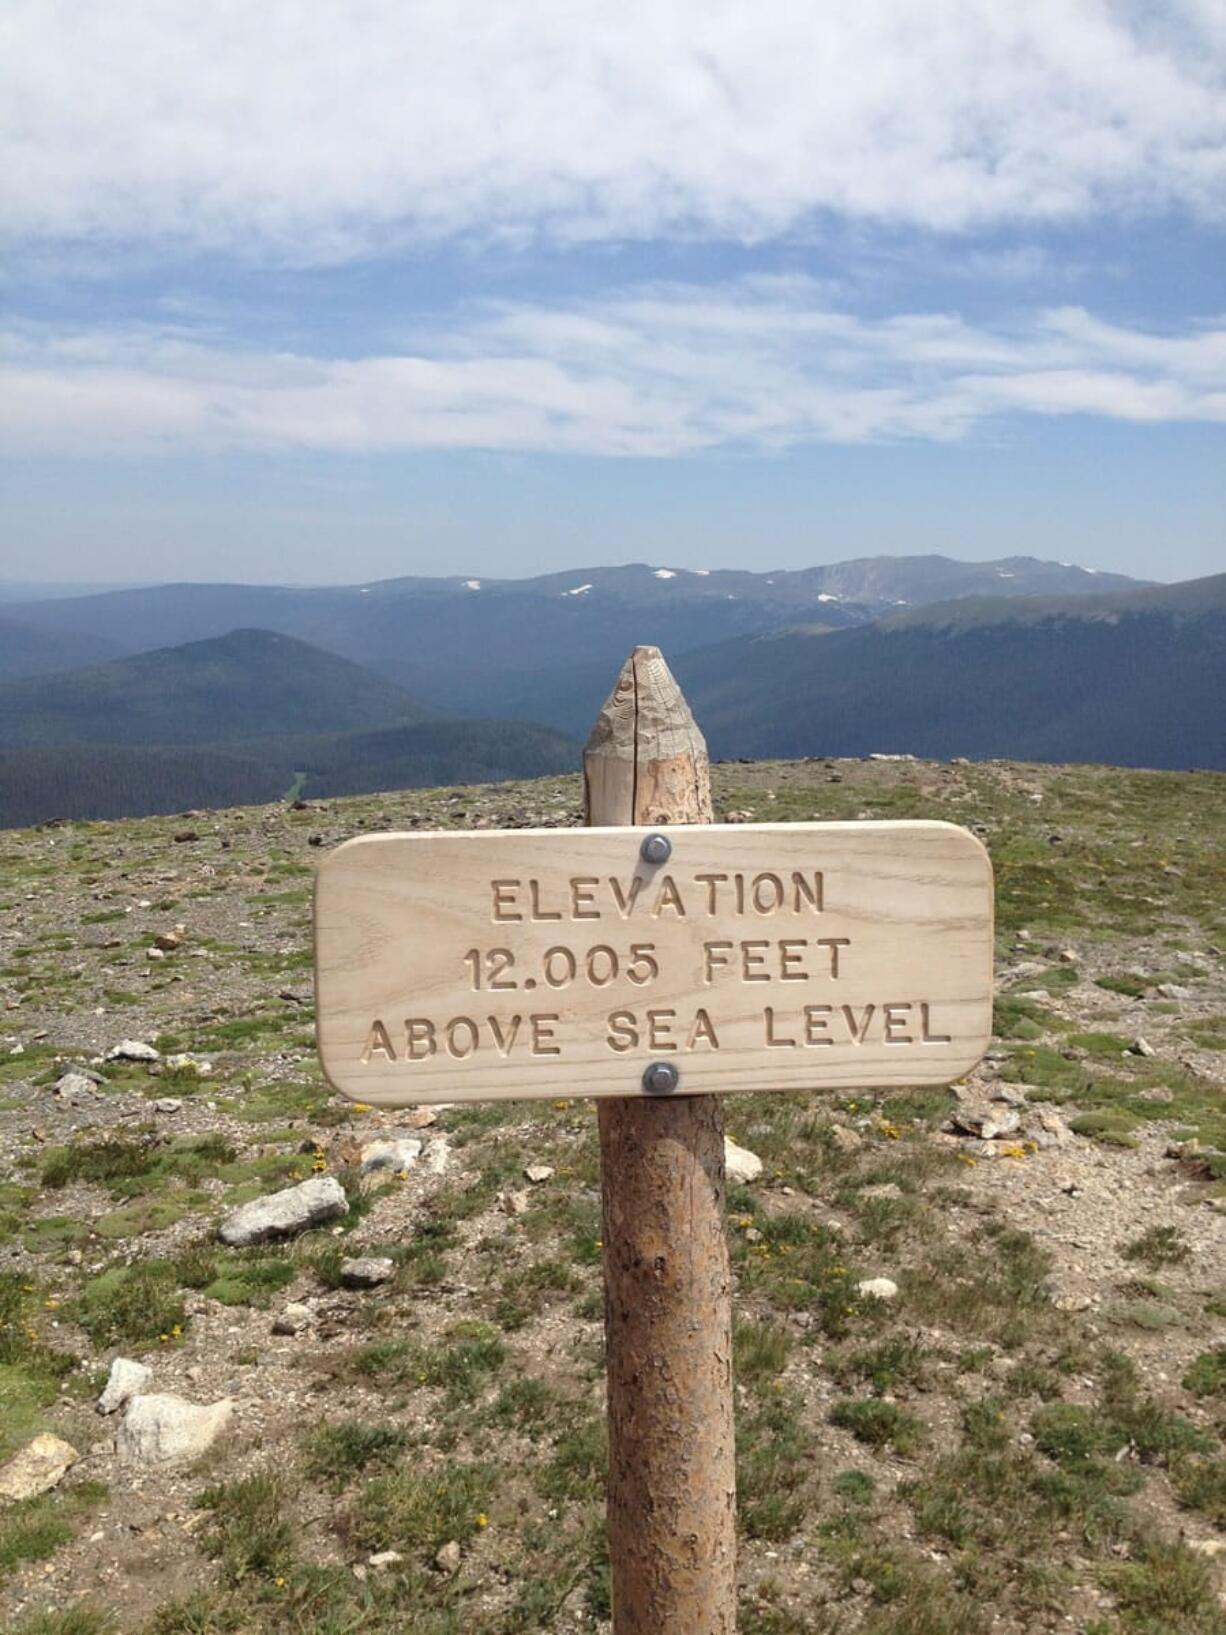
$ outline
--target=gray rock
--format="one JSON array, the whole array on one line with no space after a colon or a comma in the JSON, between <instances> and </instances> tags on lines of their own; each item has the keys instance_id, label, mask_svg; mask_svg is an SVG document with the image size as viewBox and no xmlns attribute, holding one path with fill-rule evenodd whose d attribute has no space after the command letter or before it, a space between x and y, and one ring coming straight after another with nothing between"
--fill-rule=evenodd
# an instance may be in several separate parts
<instances>
[{"instance_id":1,"label":"gray rock","mask_svg":"<svg viewBox=\"0 0 1226 1635\"><path fill-rule=\"evenodd\" d=\"M994 1161L1000 1158L1002 1154L1002 1147L995 1144L993 1140L975 1139L966 1139L963 1144L962 1150L967 1156L986 1161Z\"/></svg>"},{"instance_id":2,"label":"gray rock","mask_svg":"<svg viewBox=\"0 0 1226 1635\"><path fill-rule=\"evenodd\" d=\"M107 1383L96 1405L98 1413L105 1415L115 1412L134 1396L141 1394L152 1379L152 1370L148 1366L124 1357L116 1357L112 1363Z\"/></svg>"},{"instance_id":3,"label":"gray rock","mask_svg":"<svg viewBox=\"0 0 1226 1635\"><path fill-rule=\"evenodd\" d=\"M852 1155L859 1152L864 1147L864 1139L856 1130L843 1125L835 1124L830 1127L829 1137L831 1144L837 1152L846 1155Z\"/></svg>"},{"instance_id":4,"label":"gray rock","mask_svg":"<svg viewBox=\"0 0 1226 1635\"><path fill-rule=\"evenodd\" d=\"M763 1172L763 1162L755 1153L741 1147L726 1136L724 1143L726 1176L728 1181L734 1184L745 1184L759 1178Z\"/></svg>"},{"instance_id":5,"label":"gray rock","mask_svg":"<svg viewBox=\"0 0 1226 1635\"><path fill-rule=\"evenodd\" d=\"M221 1241L231 1247L239 1247L292 1236L308 1228L344 1215L348 1207L347 1197L340 1183L332 1175L310 1178L292 1187L252 1201L236 1210L220 1227L218 1235Z\"/></svg>"},{"instance_id":6,"label":"gray rock","mask_svg":"<svg viewBox=\"0 0 1226 1635\"><path fill-rule=\"evenodd\" d=\"M274 1318L272 1325L272 1332L277 1335L295 1335L309 1326L312 1320L311 1310L305 1304L290 1302Z\"/></svg>"},{"instance_id":7,"label":"gray rock","mask_svg":"<svg viewBox=\"0 0 1226 1635\"><path fill-rule=\"evenodd\" d=\"M396 1173L409 1170L416 1165L423 1148L423 1141L416 1137L389 1137L375 1140L367 1144L360 1151L360 1169L363 1175L386 1170Z\"/></svg>"},{"instance_id":8,"label":"gray rock","mask_svg":"<svg viewBox=\"0 0 1226 1635\"><path fill-rule=\"evenodd\" d=\"M143 1062L156 1062L160 1060L160 1052L154 1047L142 1041L125 1039L106 1053L105 1060L111 1061L120 1060Z\"/></svg>"},{"instance_id":9,"label":"gray rock","mask_svg":"<svg viewBox=\"0 0 1226 1635\"><path fill-rule=\"evenodd\" d=\"M389 1281L394 1277L396 1268L393 1260L385 1257L358 1257L343 1260L340 1267L341 1281L348 1288L372 1288Z\"/></svg>"},{"instance_id":10,"label":"gray rock","mask_svg":"<svg viewBox=\"0 0 1226 1635\"><path fill-rule=\"evenodd\" d=\"M1029 1139L1033 1141L1038 1148L1045 1149L1068 1146L1075 1140L1072 1130L1060 1115L1053 1112L1045 1111L1040 1114L1035 1125L1029 1131Z\"/></svg>"},{"instance_id":11,"label":"gray rock","mask_svg":"<svg viewBox=\"0 0 1226 1635\"><path fill-rule=\"evenodd\" d=\"M500 1205L504 1213L513 1217L526 1214L530 1207L530 1200L527 1191L505 1191L500 1197Z\"/></svg>"},{"instance_id":12,"label":"gray rock","mask_svg":"<svg viewBox=\"0 0 1226 1635\"><path fill-rule=\"evenodd\" d=\"M990 1090L989 1099L994 1103L1001 1103L1015 1107L1025 1106L1027 1099L1027 1090L1024 1086L1003 1081L995 1082Z\"/></svg>"},{"instance_id":13,"label":"gray rock","mask_svg":"<svg viewBox=\"0 0 1226 1635\"><path fill-rule=\"evenodd\" d=\"M1156 1057L1157 1051L1143 1036L1138 1036L1128 1048L1128 1054L1149 1058Z\"/></svg>"},{"instance_id":14,"label":"gray rock","mask_svg":"<svg viewBox=\"0 0 1226 1635\"><path fill-rule=\"evenodd\" d=\"M861 1297L889 1301L896 1299L899 1291L896 1283L888 1278L880 1277L860 1281L857 1285L857 1292Z\"/></svg>"},{"instance_id":15,"label":"gray rock","mask_svg":"<svg viewBox=\"0 0 1226 1635\"><path fill-rule=\"evenodd\" d=\"M96 1093L94 1083L84 1074L75 1070L70 1070L62 1075L54 1086L54 1094L70 1104L76 1104L84 1100L93 1099Z\"/></svg>"},{"instance_id":16,"label":"gray rock","mask_svg":"<svg viewBox=\"0 0 1226 1635\"><path fill-rule=\"evenodd\" d=\"M153 1106L155 1112L166 1115L173 1115L182 1110L182 1101L176 1098L160 1098L154 1101Z\"/></svg>"},{"instance_id":17,"label":"gray rock","mask_svg":"<svg viewBox=\"0 0 1226 1635\"><path fill-rule=\"evenodd\" d=\"M189 1462L207 1452L228 1427L234 1412L234 1400L226 1398L207 1406L196 1405L170 1393L133 1396L116 1435L116 1452L126 1462L153 1465Z\"/></svg>"},{"instance_id":18,"label":"gray rock","mask_svg":"<svg viewBox=\"0 0 1226 1635\"><path fill-rule=\"evenodd\" d=\"M995 1105L970 1105L959 1107L943 1125L943 1129L956 1134L976 1137L984 1141L992 1141L1014 1133L1019 1127L1020 1115L1010 1107Z\"/></svg>"},{"instance_id":19,"label":"gray rock","mask_svg":"<svg viewBox=\"0 0 1226 1635\"><path fill-rule=\"evenodd\" d=\"M1194 998L1194 990L1182 985L1173 983L1162 983L1157 987L1157 992L1162 998L1181 1001L1186 1001Z\"/></svg>"},{"instance_id":20,"label":"gray rock","mask_svg":"<svg viewBox=\"0 0 1226 1635\"><path fill-rule=\"evenodd\" d=\"M35 1437L0 1468L0 1501L18 1502L48 1492L57 1485L80 1456L72 1445L54 1435L41 1434Z\"/></svg>"}]
</instances>

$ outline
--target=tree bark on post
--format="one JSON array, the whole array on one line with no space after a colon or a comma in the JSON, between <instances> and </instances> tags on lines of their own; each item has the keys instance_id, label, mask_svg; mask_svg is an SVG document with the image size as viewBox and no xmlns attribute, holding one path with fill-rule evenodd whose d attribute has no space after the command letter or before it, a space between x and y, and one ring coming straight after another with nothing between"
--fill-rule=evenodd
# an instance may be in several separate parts
<instances>
[{"instance_id":1,"label":"tree bark on post","mask_svg":"<svg viewBox=\"0 0 1226 1635\"><path fill-rule=\"evenodd\" d=\"M731 1280L724 1217L725 1180L722 1101L716 1096L604 1099L598 1103L601 1148L610 1461L608 1509L614 1635L733 1635L736 1620L734 1439L731 1364ZM630 656L593 729L584 754L585 815L588 825L686 824L712 821L706 744L658 648L638 646Z\"/></svg>"}]
</instances>

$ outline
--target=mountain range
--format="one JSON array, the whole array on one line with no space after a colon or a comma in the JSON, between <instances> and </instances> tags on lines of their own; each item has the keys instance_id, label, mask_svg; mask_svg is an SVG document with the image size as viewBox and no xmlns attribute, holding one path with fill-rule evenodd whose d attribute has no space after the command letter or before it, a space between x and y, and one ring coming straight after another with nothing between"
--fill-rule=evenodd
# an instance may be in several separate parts
<instances>
[{"instance_id":1,"label":"mountain range","mask_svg":"<svg viewBox=\"0 0 1226 1635\"><path fill-rule=\"evenodd\" d=\"M878 558L789 572L685 571L639 565L589 569L526 580L402 579L349 587L166 585L6 604L0 623L0 824L56 816L109 816L270 799L291 791L318 795L533 775L576 767L579 746L630 647L652 641L666 650L716 756L908 753L1226 767L1226 575L1165 587L1023 557L981 564L920 557Z\"/></svg>"},{"instance_id":2,"label":"mountain range","mask_svg":"<svg viewBox=\"0 0 1226 1635\"><path fill-rule=\"evenodd\" d=\"M111 642L117 657L224 636L237 629L259 629L289 635L364 666L410 690L422 703L450 713L484 716L503 713L503 700L527 674L588 664L615 670L635 643L657 644L671 654L798 624L830 630L863 624L902 609L969 595L1065 594L1133 587L1134 580L1022 557L967 564L938 556L873 558L794 571L697 571L645 565L594 567L518 580L471 577L403 578L358 585L313 588L211 584L172 584L7 606L5 617L62 639L66 635Z\"/></svg>"},{"instance_id":3,"label":"mountain range","mask_svg":"<svg viewBox=\"0 0 1226 1635\"><path fill-rule=\"evenodd\" d=\"M757 756L905 752L941 759L956 755L1173 768L1226 768L1226 573L1176 585L1081 597L975 598L940 604L823 637L794 632L735 641L680 657L675 669L715 754Z\"/></svg>"}]
</instances>

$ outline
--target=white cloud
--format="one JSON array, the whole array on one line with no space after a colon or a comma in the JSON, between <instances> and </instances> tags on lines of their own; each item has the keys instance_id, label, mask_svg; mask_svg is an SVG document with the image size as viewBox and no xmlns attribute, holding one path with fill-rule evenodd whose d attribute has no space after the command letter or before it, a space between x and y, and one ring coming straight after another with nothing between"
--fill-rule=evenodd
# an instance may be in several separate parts
<instances>
[{"instance_id":1,"label":"white cloud","mask_svg":"<svg viewBox=\"0 0 1226 1635\"><path fill-rule=\"evenodd\" d=\"M0 438L11 453L43 450L69 454L307 450L357 454L449 449L660 458L730 447L766 451L819 443L962 438L1000 414L1087 415L1132 422L1226 422L1226 320L1173 335L1123 328L1071 307L1044 311L1008 325L971 325L954 314L908 313L871 320L830 309L819 283L761 278L713 287L649 286L581 307L488 306L410 350L349 358L264 353L178 328L62 332L41 326L16 327L0 338Z\"/></svg>"},{"instance_id":2,"label":"white cloud","mask_svg":"<svg viewBox=\"0 0 1226 1635\"><path fill-rule=\"evenodd\" d=\"M1070 218L1089 212L1187 210L1215 220L1226 218L1226 17L1220 0L1165 0L1160 8L1114 0L696 0L447 0L262 0L257 6L233 0L8 0L0 20L0 215L17 241L160 244L319 263L453 235L611 239L687 235L759 239L814 228L825 211L872 222L946 229Z\"/></svg>"}]
</instances>

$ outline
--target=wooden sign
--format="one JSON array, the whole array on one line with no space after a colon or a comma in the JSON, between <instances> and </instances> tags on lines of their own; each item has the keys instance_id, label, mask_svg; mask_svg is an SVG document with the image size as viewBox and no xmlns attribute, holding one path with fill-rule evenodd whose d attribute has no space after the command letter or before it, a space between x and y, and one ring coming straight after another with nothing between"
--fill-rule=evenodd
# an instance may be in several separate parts
<instances>
[{"instance_id":1,"label":"wooden sign","mask_svg":"<svg viewBox=\"0 0 1226 1635\"><path fill-rule=\"evenodd\" d=\"M643 828L416 833L367 836L343 844L320 866L315 902L318 1043L325 1072L335 1088L355 1100L380 1105L541 1097L649 1095L643 1073L654 1063L672 1064L677 1094L947 1083L979 1062L991 1033L993 925L991 864L981 843L965 829L936 821L662 827L671 855L659 863L643 860Z\"/></svg>"}]
</instances>

